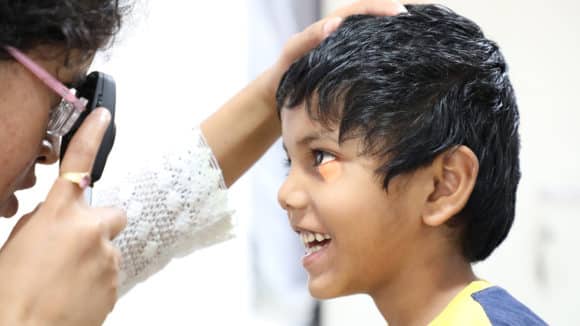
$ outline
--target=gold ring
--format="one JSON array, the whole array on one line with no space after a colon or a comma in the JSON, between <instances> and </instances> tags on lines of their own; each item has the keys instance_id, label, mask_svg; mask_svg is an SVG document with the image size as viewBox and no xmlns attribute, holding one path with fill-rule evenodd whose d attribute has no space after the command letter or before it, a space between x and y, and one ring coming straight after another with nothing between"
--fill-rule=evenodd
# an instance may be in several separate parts
<instances>
[{"instance_id":1,"label":"gold ring","mask_svg":"<svg viewBox=\"0 0 580 326\"><path fill-rule=\"evenodd\" d=\"M59 177L76 184L82 189L86 188L90 185L91 181L90 173L88 172L63 172L65 173L61 173Z\"/></svg>"}]
</instances>

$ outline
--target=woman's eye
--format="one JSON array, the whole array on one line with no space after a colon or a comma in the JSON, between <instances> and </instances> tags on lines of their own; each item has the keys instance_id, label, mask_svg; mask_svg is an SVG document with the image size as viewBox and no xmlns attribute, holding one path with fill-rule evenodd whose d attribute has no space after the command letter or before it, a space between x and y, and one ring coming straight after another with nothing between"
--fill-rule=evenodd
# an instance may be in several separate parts
<instances>
[{"instance_id":1,"label":"woman's eye","mask_svg":"<svg viewBox=\"0 0 580 326\"><path fill-rule=\"evenodd\" d=\"M314 164L315 166L319 166L331 161L335 160L336 158L335 156L327 152L319 150L315 150L313 151L314 159Z\"/></svg>"}]
</instances>

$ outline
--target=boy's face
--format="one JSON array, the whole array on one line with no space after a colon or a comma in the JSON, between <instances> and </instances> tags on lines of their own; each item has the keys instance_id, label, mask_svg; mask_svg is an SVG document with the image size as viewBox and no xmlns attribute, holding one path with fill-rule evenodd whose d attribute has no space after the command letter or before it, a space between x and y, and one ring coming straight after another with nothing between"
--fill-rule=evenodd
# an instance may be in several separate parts
<instances>
[{"instance_id":1,"label":"boy's face","mask_svg":"<svg viewBox=\"0 0 580 326\"><path fill-rule=\"evenodd\" d=\"M307 248L302 262L309 275L309 287L312 295L319 298L328 298L355 293L372 293L387 285L409 266L409 257L415 255L420 248L422 234L420 198L425 197L427 177L421 171L397 176L391 180L387 192L382 187L382 181L374 172L380 165L375 159L359 155L361 151L360 139L353 139L338 143L338 130L330 131L308 117L307 112L302 105L293 109L283 109L281 113L283 141L291 164L288 176L278 193L280 205L287 210L291 225L295 231L299 232ZM317 235L319 239L328 238L321 241L308 242L309 234Z\"/></svg>"}]
</instances>

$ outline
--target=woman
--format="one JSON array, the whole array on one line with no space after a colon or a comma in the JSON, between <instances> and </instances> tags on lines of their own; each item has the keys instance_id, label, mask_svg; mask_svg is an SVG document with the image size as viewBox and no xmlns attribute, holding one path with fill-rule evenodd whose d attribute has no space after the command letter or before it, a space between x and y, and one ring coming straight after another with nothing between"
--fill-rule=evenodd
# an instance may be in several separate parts
<instances>
[{"instance_id":1,"label":"woman","mask_svg":"<svg viewBox=\"0 0 580 326\"><path fill-rule=\"evenodd\" d=\"M44 202L33 211L20 219L0 253L0 324L19 325L96 325L101 324L116 302L121 252L111 242L125 226L126 216L120 208L92 208L84 202L82 194L87 181L81 177L91 168L94 157L110 118L106 110L100 109L91 113L71 142L60 168L60 173ZM14 191L32 187L35 181L34 167L36 163L51 164L57 162L58 136L66 130L54 126L53 120L63 114L60 96L51 87L72 86L85 74L95 52L107 45L120 26L124 9L115 0L98 0L86 1L61 0L49 2L5 1L0 4L0 118L0 216L13 216L17 211L18 203ZM201 133L192 135L193 151L189 162L212 162L214 156L217 164L209 165L208 171L215 171L205 195L193 203L189 197L163 198L164 213L173 216L169 223L180 223L177 206L189 203L202 206L223 188L219 183L229 186L258 158L279 135L279 123L276 116L274 93L281 75L292 62L317 44L340 24L340 18L354 13L394 14L402 7L391 1L368 0L358 2L335 13L333 17L316 23L290 40L277 63L201 124ZM192 237L181 238L179 234L167 248L160 243L124 255L123 271L127 278L121 279L126 288L158 269L175 254L184 253L204 243L191 244ZM151 213L146 205L132 211L133 192L124 199L115 195L117 202L129 209L129 226L117 243L122 250L133 250L144 243L139 238L149 236L144 230L141 217ZM125 266L133 266L132 259L148 265L141 273L126 273ZM150 166L127 179L142 186L139 176L148 175L155 166ZM177 180L188 175L185 168L175 170ZM57 80L38 77L38 67ZM199 226L205 228L224 218L218 218ZM221 130L228 130L228 139L220 138ZM197 222L195 213L185 222ZM219 207L213 212L224 212Z\"/></svg>"}]
</instances>

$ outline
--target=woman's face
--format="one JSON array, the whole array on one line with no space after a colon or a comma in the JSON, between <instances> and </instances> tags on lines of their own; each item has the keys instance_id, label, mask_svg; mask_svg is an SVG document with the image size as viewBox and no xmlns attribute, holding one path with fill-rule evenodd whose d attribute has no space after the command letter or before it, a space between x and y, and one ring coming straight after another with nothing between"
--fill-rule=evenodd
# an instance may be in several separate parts
<instances>
[{"instance_id":1,"label":"woman's face","mask_svg":"<svg viewBox=\"0 0 580 326\"><path fill-rule=\"evenodd\" d=\"M18 201L13 192L34 186L36 181L35 168L35 163L51 164L56 162L58 158L59 139L46 137L46 130L50 111L60 102L60 97L25 67L13 60L0 60L0 130L0 209L0 216L7 217L13 216L18 211ZM77 82L80 76L84 76L91 60L77 64L65 65L65 54L55 55L61 49L43 47L26 53L30 58L63 83L69 86ZM69 62L77 63L80 54L73 52L69 58Z\"/></svg>"}]
</instances>

